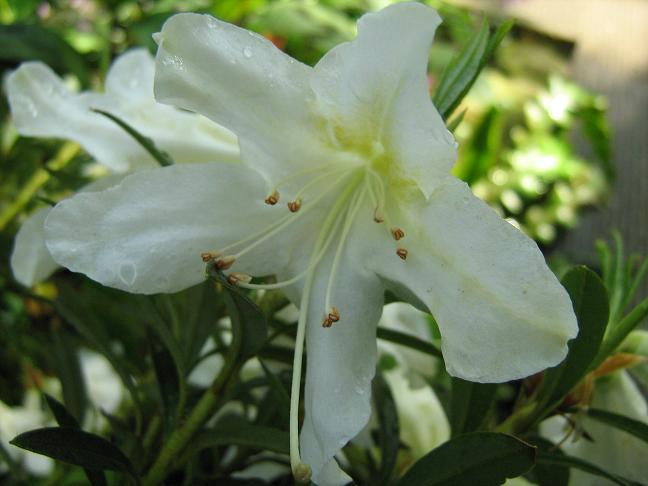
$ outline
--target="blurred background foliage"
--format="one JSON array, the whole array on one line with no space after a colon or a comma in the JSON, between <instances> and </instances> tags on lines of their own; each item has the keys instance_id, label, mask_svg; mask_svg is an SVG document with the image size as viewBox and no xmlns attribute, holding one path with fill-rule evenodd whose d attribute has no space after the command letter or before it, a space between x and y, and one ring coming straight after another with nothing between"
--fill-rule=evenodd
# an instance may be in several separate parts
<instances>
[{"instance_id":1,"label":"blurred background foliage","mask_svg":"<svg viewBox=\"0 0 648 486\"><path fill-rule=\"evenodd\" d=\"M228 331L220 328L217 320L224 315L221 298L214 298L214 287L207 285L153 301L100 287L82 277L63 272L30 291L20 287L13 279L8 264L15 234L21 222L31 211L74 191L98 172L88 155L67 149L61 141L19 137L12 125L5 97L0 100L0 399L11 406L22 403L25 389L39 385L49 376L59 377L65 405L82 418L87 403L79 361L71 351L88 346L104 354L129 387L156 388L156 376L147 360L163 354L159 341L167 328L183 346L172 359L188 374L197 363L207 335L216 336L216 352L221 351ZM460 145L459 159L454 171L504 217L549 249L577 220L584 210L605 203L614 174L605 100L570 81L567 66L572 46L516 25L450 120ZM113 57L132 47L145 46L155 52L152 36L169 16L180 11L201 11L259 32L295 58L312 65L332 46L354 37L356 20L362 13L389 5L390 0L163 0L159 1L95 0L0 0L0 69L4 75L23 61L42 60L78 89L99 89ZM432 92L446 65L468 42L481 22L479 14L436 0L427 1L439 10L444 20L430 54L430 84ZM285 425L285 410L276 404L276 378L288 388L286 373L258 377L240 392L245 406L265 407L256 425ZM142 417L156 416L157 402L137 403L138 396L151 397L156 393L132 393L133 406L122 421L135 424L135 433L139 435ZM264 351L268 359L290 364L291 348L271 346ZM177 399L191 404L198 398L196 389L179 387ZM132 439L128 426L119 427L116 421L111 428L122 444ZM148 436L152 442L165 426L158 414L158 423L146 422ZM191 322L179 327L177 319L187 309L200 309ZM270 296L262 304L268 312L286 303ZM268 391L259 398L249 393L253 388L265 385ZM282 333L286 324L273 320L276 336ZM128 455L145 463L134 444ZM577 142L590 148L585 155L575 149ZM511 399L513 391L502 387L503 400ZM241 457L223 467L235 470ZM147 316L147 326L141 326L142 316Z\"/></svg>"}]
</instances>

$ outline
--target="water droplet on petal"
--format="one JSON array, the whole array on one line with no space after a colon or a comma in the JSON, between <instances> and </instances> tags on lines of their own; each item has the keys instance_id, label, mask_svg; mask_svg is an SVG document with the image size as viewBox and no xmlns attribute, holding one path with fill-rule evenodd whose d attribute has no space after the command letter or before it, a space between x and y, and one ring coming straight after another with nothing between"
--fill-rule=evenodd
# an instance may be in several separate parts
<instances>
[{"instance_id":1,"label":"water droplet on petal","mask_svg":"<svg viewBox=\"0 0 648 486\"><path fill-rule=\"evenodd\" d=\"M245 47L243 50L243 55L246 59L250 59L252 56L253 55L252 50L250 47Z\"/></svg>"},{"instance_id":2,"label":"water droplet on petal","mask_svg":"<svg viewBox=\"0 0 648 486\"><path fill-rule=\"evenodd\" d=\"M131 262L125 262L120 265L118 275L121 280L125 285L130 286L135 282L137 275L137 271L135 265Z\"/></svg>"}]
</instances>

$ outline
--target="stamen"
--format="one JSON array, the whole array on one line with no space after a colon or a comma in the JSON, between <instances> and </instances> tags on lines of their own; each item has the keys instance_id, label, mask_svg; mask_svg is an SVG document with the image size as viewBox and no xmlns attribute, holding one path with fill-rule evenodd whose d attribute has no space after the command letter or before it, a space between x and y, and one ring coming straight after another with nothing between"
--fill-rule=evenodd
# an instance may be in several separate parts
<instances>
[{"instance_id":1,"label":"stamen","mask_svg":"<svg viewBox=\"0 0 648 486\"><path fill-rule=\"evenodd\" d=\"M295 199L297 200L289 201L287 204L288 208L292 213L296 213L300 209L302 204L302 200L300 199Z\"/></svg>"},{"instance_id":2,"label":"stamen","mask_svg":"<svg viewBox=\"0 0 648 486\"><path fill-rule=\"evenodd\" d=\"M374 211L374 216L373 218L376 223L383 223L384 221L384 213L379 209L381 208L376 207L376 208Z\"/></svg>"},{"instance_id":3,"label":"stamen","mask_svg":"<svg viewBox=\"0 0 648 486\"><path fill-rule=\"evenodd\" d=\"M244 273L234 272L230 274L227 277L228 282L233 285L237 285L240 283L249 283L252 279L253 278L249 275Z\"/></svg>"},{"instance_id":4,"label":"stamen","mask_svg":"<svg viewBox=\"0 0 648 486\"><path fill-rule=\"evenodd\" d=\"M300 309L296 335L291 387L289 427L290 431L290 459L293 476L300 480L308 477L310 468L301 461L299 446L299 425L298 421L300 386L306 325L312 289L314 281L316 266L311 264L317 259L323 243L330 235L330 231L340 211L357 186L357 182L350 182L332 207L323 224L311 255L310 269L305 281L300 303Z\"/></svg>"},{"instance_id":5,"label":"stamen","mask_svg":"<svg viewBox=\"0 0 648 486\"><path fill-rule=\"evenodd\" d=\"M408 255L408 251L406 249L402 248L398 248L396 252L396 253L402 260L406 260Z\"/></svg>"},{"instance_id":6,"label":"stamen","mask_svg":"<svg viewBox=\"0 0 648 486\"><path fill-rule=\"evenodd\" d=\"M395 227L390 230L393 237L396 241L400 240L400 239L404 238L405 234L403 230L399 228Z\"/></svg>"},{"instance_id":7,"label":"stamen","mask_svg":"<svg viewBox=\"0 0 648 486\"><path fill-rule=\"evenodd\" d=\"M345 243L356 215L364 200L366 192L366 186L360 191L355 193L347 211L346 217L334 258L329 276L325 299L325 309L329 309L333 308L330 303L331 294Z\"/></svg>"},{"instance_id":8,"label":"stamen","mask_svg":"<svg viewBox=\"0 0 648 486\"><path fill-rule=\"evenodd\" d=\"M279 191L275 190L265 199L265 203L269 205L275 205L278 203L280 196Z\"/></svg>"},{"instance_id":9,"label":"stamen","mask_svg":"<svg viewBox=\"0 0 648 486\"><path fill-rule=\"evenodd\" d=\"M201 254L201 258L203 262L207 263L212 261L219 256L220 256L220 252L204 252L202 253Z\"/></svg>"},{"instance_id":10,"label":"stamen","mask_svg":"<svg viewBox=\"0 0 648 486\"><path fill-rule=\"evenodd\" d=\"M236 261L236 257L232 255L229 255L224 257L217 260L216 260L215 264L217 269L222 270L226 270L230 268L234 263Z\"/></svg>"},{"instance_id":11,"label":"stamen","mask_svg":"<svg viewBox=\"0 0 648 486\"><path fill-rule=\"evenodd\" d=\"M326 315L323 321L322 326L326 328L331 328L332 324L339 321L340 317L339 311L336 307L332 307L330 312Z\"/></svg>"}]
</instances>

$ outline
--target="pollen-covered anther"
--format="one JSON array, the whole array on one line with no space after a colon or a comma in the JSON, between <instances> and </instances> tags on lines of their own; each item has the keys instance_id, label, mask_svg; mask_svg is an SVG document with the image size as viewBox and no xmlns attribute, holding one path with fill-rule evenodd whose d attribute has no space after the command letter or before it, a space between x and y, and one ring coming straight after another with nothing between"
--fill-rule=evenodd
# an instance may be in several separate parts
<instances>
[{"instance_id":1,"label":"pollen-covered anther","mask_svg":"<svg viewBox=\"0 0 648 486\"><path fill-rule=\"evenodd\" d=\"M204 252L202 253L201 254L201 258L203 262L207 263L212 261L217 258L220 254L217 252Z\"/></svg>"},{"instance_id":2,"label":"pollen-covered anther","mask_svg":"<svg viewBox=\"0 0 648 486\"><path fill-rule=\"evenodd\" d=\"M217 269L222 270L226 270L230 268L234 263L236 259L234 256L230 255L231 256L226 256L217 260L216 259L215 265Z\"/></svg>"},{"instance_id":3,"label":"pollen-covered anther","mask_svg":"<svg viewBox=\"0 0 648 486\"><path fill-rule=\"evenodd\" d=\"M293 201L289 201L287 204L288 209L293 213L298 212L302 205L302 201L301 199L297 199Z\"/></svg>"},{"instance_id":4,"label":"pollen-covered anther","mask_svg":"<svg viewBox=\"0 0 648 486\"><path fill-rule=\"evenodd\" d=\"M234 272L230 274L227 277L228 282L233 285L236 285L240 283L249 283L252 279L253 278L249 275L244 273Z\"/></svg>"},{"instance_id":5,"label":"pollen-covered anther","mask_svg":"<svg viewBox=\"0 0 648 486\"><path fill-rule=\"evenodd\" d=\"M336 307L332 307L330 312L326 315L322 323L323 327L327 328L331 327L333 323L338 322L340 318L340 314L338 309Z\"/></svg>"},{"instance_id":6,"label":"pollen-covered anther","mask_svg":"<svg viewBox=\"0 0 648 486\"><path fill-rule=\"evenodd\" d=\"M276 205L278 202L280 197L279 192L275 190L265 199L265 203L269 205Z\"/></svg>"},{"instance_id":7,"label":"pollen-covered anther","mask_svg":"<svg viewBox=\"0 0 648 486\"><path fill-rule=\"evenodd\" d=\"M384 221L384 217L383 212L379 209L381 208L376 208L374 212L374 216L373 218L376 223L383 223Z\"/></svg>"},{"instance_id":8,"label":"pollen-covered anther","mask_svg":"<svg viewBox=\"0 0 648 486\"><path fill-rule=\"evenodd\" d=\"M403 230L399 228L392 228L390 231L394 239L397 241L405 237L405 234Z\"/></svg>"},{"instance_id":9,"label":"pollen-covered anther","mask_svg":"<svg viewBox=\"0 0 648 486\"><path fill-rule=\"evenodd\" d=\"M396 251L396 253L402 260L406 260L408 255L408 251L406 249L402 248L398 248Z\"/></svg>"}]
</instances>

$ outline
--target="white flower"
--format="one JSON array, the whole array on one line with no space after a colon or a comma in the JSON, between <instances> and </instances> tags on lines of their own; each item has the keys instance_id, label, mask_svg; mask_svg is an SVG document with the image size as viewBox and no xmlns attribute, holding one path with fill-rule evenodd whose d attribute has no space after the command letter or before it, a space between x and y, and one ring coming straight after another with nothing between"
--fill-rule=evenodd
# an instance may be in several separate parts
<instances>
[{"instance_id":1,"label":"white flower","mask_svg":"<svg viewBox=\"0 0 648 486\"><path fill-rule=\"evenodd\" d=\"M202 117L156 102L153 96L154 60L145 49L136 49L123 54L115 60L107 75L105 92L73 93L49 67L40 62L26 62L7 77L6 88L13 119L19 134L29 136L62 138L76 141L102 165L116 172L123 172L157 165L154 159L128 134L120 127L92 109L101 109L116 115L144 135L152 138L158 147L166 151L179 162L238 161L239 155L237 141L232 133ZM49 212L49 208L41 208L33 213L25 220L17 234L11 259L12 271L17 281L26 286L31 286L49 277L58 266L52 259L44 244L43 223ZM93 183L80 190L85 191L104 189L121 179L114 177L106 181Z\"/></svg>"},{"instance_id":2,"label":"white flower","mask_svg":"<svg viewBox=\"0 0 648 486\"><path fill-rule=\"evenodd\" d=\"M560 448L566 454L580 458L627 479L641 482L648 478L648 444L633 435L585 417L579 425L591 437L592 441L578 435L569 438L563 442ZM622 370L596 380L591 407L619 414L648 424L648 405L643 394L626 371ZM561 441L570 433L571 427L563 417L555 416L542 422L540 429L542 435L557 443ZM612 483L606 479L571 468L570 475L570 486L606 486Z\"/></svg>"},{"instance_id":3,"label":"white flower","mask_svg":"<svg viewBox=\"0 0 648 486\"><path fill-rule=\"evenodd\" d=\"M428 96L426 69L429 46L440 20L435 11L418 3L400 3L360 19L357 39L334 48L313 69L288 57L262 37L206 15L178 14L167 21L159 37L155 90L157 99L204 115L232 130L239 138L243 165L215 164L176 166L135 173L116 187L98 193L78 195L57 205L46 221L47 246L57 262L109 286L140 293L174 292L204 280L204 259L215 258L217 267L231 272L231 279L248 288L282 288L300 308L292 392L291 457L295 470L301 460L311 466L317 484L344 484L348 479L332 457L364 426L370 414L369 393L376 362L376 331L386 287L432 312L440 326L445 362L450 374L474 381L503 381L523 377L561 361L578 329L569 297L546 265L537 246L478 199L465 184L449 176L457 148ZM297 406L302 347L306 326L308 355L305 395L305 417L301 435L301 459L297 444ZM277 275L279 283L267 285L249 284L249 276Z\"/></svg>"}]
</instances>

